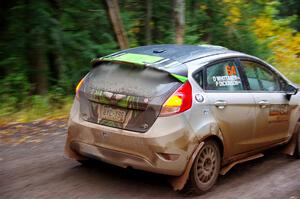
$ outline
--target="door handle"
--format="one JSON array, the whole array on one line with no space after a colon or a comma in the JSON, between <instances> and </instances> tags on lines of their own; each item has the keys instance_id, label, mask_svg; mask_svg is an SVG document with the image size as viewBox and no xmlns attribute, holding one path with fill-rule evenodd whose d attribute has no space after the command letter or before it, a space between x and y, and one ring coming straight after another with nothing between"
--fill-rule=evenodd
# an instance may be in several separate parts
<instances>
[{"instance_id":1,"label":"door handle","mask_svg":"<svg viewBox=\"0 0 300 199\"><path fill-rule=\"evenodd\" d=\"M224 109L227 104L227 102L223 100L219 100L214 103L214 104L217 108L222 109Z\"/></svg>"},{"instance_id":2,"label":"door handle","mask_svg":"<svg viewBox=\"0 0 300 199\"><path fill-rule=\"evenodd\" d=\"M259 106L262 108L267 108L270 104L267 100L263 100L259 102Z\"/></svg>"}]
</instances>

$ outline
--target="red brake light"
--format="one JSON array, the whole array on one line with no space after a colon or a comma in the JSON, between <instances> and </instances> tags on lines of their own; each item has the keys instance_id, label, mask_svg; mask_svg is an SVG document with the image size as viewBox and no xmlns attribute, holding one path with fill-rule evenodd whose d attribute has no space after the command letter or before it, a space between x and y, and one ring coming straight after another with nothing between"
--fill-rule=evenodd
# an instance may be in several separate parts
<instances>
[{"instance_id":1,"label":"red brake light","mask_svg":"<svg viewBox=\"0 0 300 199\"><path fill-rule=\"evenodd\" d=\"M191 85L188 81L185 83L176 90L168 99L164 104L161 110L160 115L161 116L167 116L175 114L181 113L191 108L192 104L192 89Z\"/></svg>"},{"instance_id":2,"label":"red brake light","mask_svg":"<svg viewBox=\"0 0 300 199\"><path fill-rule=\"evenodd\" d=\"M82 84L84 80L84 79L83 77L77 85L76 88L76 97L79 98L79 91Z\"/></svg>"}]
</instances>

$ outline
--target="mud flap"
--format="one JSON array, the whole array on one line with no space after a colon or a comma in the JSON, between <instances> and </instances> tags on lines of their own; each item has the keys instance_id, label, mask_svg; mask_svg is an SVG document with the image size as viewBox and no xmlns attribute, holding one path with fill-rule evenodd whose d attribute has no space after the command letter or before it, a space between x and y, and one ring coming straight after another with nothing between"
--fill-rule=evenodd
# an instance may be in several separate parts
<instances>
[{"instance_id":1,"label":"mud flap","mask_svg":"<svg viewBox=\"0 0 300 199\"><path fill-rule=\"evenodd\" d=\"M196 157L201 148L203 147L204 143L205 142L201 142L193 153L187 165L185 170L181 176L176 177L172 177L169 181L171 184L174 190L175 191L179 191L183 189L189 177L190 170L192 167L194 160Z\"/></svg>"},{"instance_id":2,"label":"mud flap","mask_svg":"<svg viewBox=\"0 0 300 199\"><path fill-rule=\"evenodd\" d=\"M282 153L292 156L294 155L297 143L297 134L300 130L300 124L299 121L296 125L294 132L291 139L290 140L286 146L286 147L283 148Z\"/></svg>"}]
</instances>

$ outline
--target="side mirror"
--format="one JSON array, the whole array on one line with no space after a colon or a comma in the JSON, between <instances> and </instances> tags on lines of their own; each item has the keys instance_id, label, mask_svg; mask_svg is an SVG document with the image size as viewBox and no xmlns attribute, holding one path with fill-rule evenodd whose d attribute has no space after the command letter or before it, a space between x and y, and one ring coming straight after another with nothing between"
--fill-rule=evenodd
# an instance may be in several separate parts
<instances>
[{"instance_id":1,"label":"side mirror","mask_svg":"<svg viewBox=\"0 0 300 199\"><path fill-rule=\"evenodd\" d=\"M287 85L285 90L287 99L290 100L290 99L292 95L296 95L298 91L298 89L293 86L289 84L290 85Z\"/></svg>"}]
</instances>

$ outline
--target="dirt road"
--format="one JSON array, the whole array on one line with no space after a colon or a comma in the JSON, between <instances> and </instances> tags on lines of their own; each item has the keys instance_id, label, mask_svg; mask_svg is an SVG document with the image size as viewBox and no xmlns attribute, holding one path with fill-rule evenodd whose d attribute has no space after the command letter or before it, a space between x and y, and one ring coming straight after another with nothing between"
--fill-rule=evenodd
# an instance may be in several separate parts
<instances>
[{"instance_id":1,"label":"dirt road","mask_svg":"<svg viewBox=\"0 0 300 199\"><path fill-rule=\"evenodd\" d=\"M211 199L225 198L232 199L250 198L265 199L300 199L300 161L286 156L279 153L279 149L270 151L263 158L237 166L233 169L225 176L221 176L217 184L211 192L201 196L194 196L186 195L182 193L174 192L168 183L165 176L133 170L123 169L102 163L98 163L92 166L82 166L75 161L67 159L63 157L63 148L66 135L66 120L45 121L23 124L15 124L4 127L0 127L0 198L6 199L11 198L87 198L103 198L107 199L120 198L188 198Z\"/></svg>"}]
</instances>

